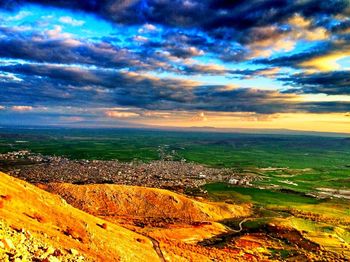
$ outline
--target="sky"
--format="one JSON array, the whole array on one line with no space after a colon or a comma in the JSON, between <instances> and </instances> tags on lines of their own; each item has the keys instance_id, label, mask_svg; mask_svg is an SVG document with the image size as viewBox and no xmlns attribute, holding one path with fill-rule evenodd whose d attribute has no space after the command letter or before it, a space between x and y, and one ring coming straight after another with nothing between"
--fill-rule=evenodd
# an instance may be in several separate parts
<instances>
[{"instance_id":1,"label":"sky","mask_svg":"<svg viewBox=\"0 0 350 262\"><path fill-rule=\"evenodd\" d=\"M350 0L253 0L249 1L201 0L71 0L44 1L40 0L2 0L0 4L0 125L21 125L91 127L139 127L143 126L275 129L286 129L350 133Z\"/></svg>"}]
</instances>

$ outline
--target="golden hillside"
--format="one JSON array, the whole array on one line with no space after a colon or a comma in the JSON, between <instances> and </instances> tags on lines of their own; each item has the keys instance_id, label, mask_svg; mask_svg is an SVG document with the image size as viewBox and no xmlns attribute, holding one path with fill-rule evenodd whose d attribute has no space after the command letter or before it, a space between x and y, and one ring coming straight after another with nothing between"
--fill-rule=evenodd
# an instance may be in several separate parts
<instances>
[{"instance_id":1,"label":"golden hillside","mask_svg":"<svg viewBox=\"0 0 350 262\"><path fill-rule=\"evenodd\" d=\"M249 206L239 206L222 203L215 203L195 201L184 196L165 190L129 186L107 185L89 185L51 184L43 187L56 193L67 199L67 202L59 196L46 191L40 188L0 172L0 261L43 261L47 262L68 261L208 261L216 260L220 261L237 260L223 250L206 248L197 245L196 242L227 232L228 228L214 221L232 217L242 216L250 214ZM161 227L151 225L152 219L165 222ZM145 221L145 226L140 227L137 223L133 224L134 220L139 221ZM131 221L128 225L125 221Z\"/></svg>"},{"instance_id":2,"label":"golden hillside","mask_svg":"<svg viewBox=\"0 0 350 262\"><path fill-rule=\"evenodd\" d=\"M143 236L119 226L105 221L72 207L60 198L25 182L19 180L4 174L0 172L0 190L1 194L0 211L0 218L3 224L0 237L2 238L2 247L10 250L12 246L17 247L16 239L6 238L6 232L10 235L17 231L20 233L24 232L24 238L28 235L28 241L35 239L38 243L38 247L42 242L44 250L47 244L51 249L58 250L62 253L68 253L79 254L93 261L159 261L158 256L154 249L151 241ZM28 253L33 252L33 254L25 254L27 256L35 257L35 252L40 253L40 251L28 247ZM105 229L100 226L105 223L109 226ZM15 254L18 249L10 251ZM20 237L20 241L27 241Z\"/></svg>"},{"instance_id":3,"label":"golden hillside","mask_svg":"<svg viewBox=\"0 0 350 262\"><path fill-rule=\"evenodd\" d=\"M184 196L167 190L134 186L114 185L99 184L95 185L75 185L63 183L52 183L44 187L50 191L59 194L70 204L93 215L104 217L113 218L143 219L147 218L158 219L171 219L178 222L213 221L236 217L246 216L250 214L250 210L248 205L233 205L224 203L196 201Z\"/></svg>"}]
</instances>

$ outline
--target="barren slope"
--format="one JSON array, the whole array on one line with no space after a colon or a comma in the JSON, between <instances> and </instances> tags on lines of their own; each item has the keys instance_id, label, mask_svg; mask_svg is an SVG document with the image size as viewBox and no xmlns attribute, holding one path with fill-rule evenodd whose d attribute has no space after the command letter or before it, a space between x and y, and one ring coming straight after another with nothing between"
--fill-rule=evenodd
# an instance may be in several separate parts
<instances>
[{"instance_id":1,"label":"barren slope","mask_svg":"<svg viewBox=\"0 0 350 262\"><path fill-rule=\"evenodd\" d=\"M145 219L149 218L156 219L170 219L179 222L210 221L215 221L230 218L250 215L250 209L248 205L235 205L223 203L200 202L167 190L134 186L110 185L76 185L60 183L51 183L45 189L60 195L69 203L75 207L97 216L112 218L118 218L123 217L135 219Z\"/></svg>"},{"instance_id":2,"label":"barren slope","mask_svg":"<svg viewBox=\"0 0 350 262\"><path fill-rule=\"evenodd\" d=\"M45 189L58 194L71 204L76 207L96 216L99 216L114 223L121 223L125 226L151 239L155 242L165 260L172 261L244 261L246 253L242 251L228 252L219 248L208 248L200 246L197 242L229 232L228 228L216 222L227 218L244 217L251 214L251 205L235 205L224 203L194 200L185 196L166 190L133 186L98 184L100 185L77 185L58 183L53 183L46 185L40 185Z\"/></svg>"},{"instance_id":3,"label":"barren slope","mask_svg":"<svg viewBox=\"0 0 350 262\"><path fill-rule=\"evenodd\" d=\"M27 245L32 245L33 239L38 243L35 247L40 248L41 243L43 243L52 250L60 250L62 258L73 248L73 254L81 254L92 261L159 261L159 258L153 247L152 242L147 238L117 225L105 221L72 207L59 197L51 194L34 186L4 174L0 172L0 217L1 221L0 232L0 255L7 256L5 252L9 252L15 256L20 249L18 245L32 241ZM18 236L18 242L14 232L24 234ZM28 255L37 256L34 254L28 254L34 250L27 250ZM104 223L108 226L105 228L101 227Z\"/></svg>"},{"instance_id":4,"label":"barren slope","mask_svg":"<svg viewBox=\"0 0 350 262\"><path fill-rule=\"evenodd\" d=\"M47 261L51 262L64 261L202 261L240 261L241 257L237 257L237 252L228 252L215 248L207 248L196 245L198 241L227 232L227 227L213 221L233 217L250 215L250 207L217 203L195 201L184 196L164 190L128 186L106 185L92 185L82 186L66 184L52 184L43 187L61 195L77 208L71 206L59 196L52 194L25 182L0 173L0 261L11 261L17 258L23 261ZM93 216L103 216L106 220ZM123 227L118 224L120 221L124 223ZM125 221L137 221L129 224ZM144 222L145 226L137 225ZM247 253L241 252L243 256Z\"/></svg>"}]
</instances>

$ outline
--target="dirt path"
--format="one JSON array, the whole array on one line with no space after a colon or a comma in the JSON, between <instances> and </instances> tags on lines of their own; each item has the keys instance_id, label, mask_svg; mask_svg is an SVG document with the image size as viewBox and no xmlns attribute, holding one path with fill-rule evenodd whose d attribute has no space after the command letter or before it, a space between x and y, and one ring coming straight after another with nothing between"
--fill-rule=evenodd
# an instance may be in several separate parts
<instances>
[{"instance_id":1,"label":"dirt path","mask_svg":"<svg viewBox=\"0 0 350 262\"><path fill-rule=\"evenodd\" d=\"M166 262L166 261L162 252L160 248L159 242L155 239L149 236L143 235L148 238L152 241L153 247L159 257L160 261L165 262Z\"/></svg>"},{"instance_id":2,"label":"dirt path","mask_svg":"<svg viewBox=\"0 0 350 262\"><path fill-rule=\"evenodd\" d=\"M236 230L232 229L230 230L234 233L240 233L243 229L242 225L244 225L242 224L250 220L252 220L255 218L246 218L244 219L238 224L239 228L239 230Z\"/></svg>"},{"instance_id":3,"label":"dirt path","mask_svg":"<svg viewBox=\"0 0 350 262\"><path fill-rule=\"evenodd\" d=\"M157 254L159 258L160 261L162 262L166 262L166 260L161 250L159 243L159 241L152 237L142 233L138 232L134 230L132 230L132 231L145 237L149 239L152 243L153 248Z\"/></svg>"}]
</instances>

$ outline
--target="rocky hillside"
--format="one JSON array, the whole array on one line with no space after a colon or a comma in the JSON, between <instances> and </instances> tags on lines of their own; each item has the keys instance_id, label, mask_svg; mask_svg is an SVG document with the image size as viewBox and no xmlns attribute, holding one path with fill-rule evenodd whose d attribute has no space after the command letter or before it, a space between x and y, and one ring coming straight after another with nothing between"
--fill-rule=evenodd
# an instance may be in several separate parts
<instances>
[{"instance_id":1,"label":"rocky hillside","mask_svg":"<svg viewBox=\"0 0 350 262\"><path fill-rule=\"evenodd\" d=\"M222 219L246 216L250 214L250 209L248 205L235 205L223 203L198 201L194 200L182 195L166 190L133 186L99 184L91 185L76 185L61 183L52 183L43 187L46 189L61 196L70 204L91 214L102 217L114 218L118 219L123 217L129 219L156 219L188 223L197 222L222 220Z\"/></svg>"},{"instance_id":2,"label":"rocky hillside","mask_svg":"<svg viewBox=\"0 0 350 262\"><path fill-rule=\"evenodd\" d=\"M178 194L165 190L131 186L105 185L86 185L54 184L42 185L38 187L0 172L0 261L40 261L44 262L71 261L211 261L231 261L234 254L221 249L201 247L197 242L228 232L228 228L215 222L227 218L246 216L250 214L250 207L194 200Z\"/></svg>"},{"instance_id":3,"label":"rocky hillside","mask_svg":"<svg viewBox=\"0 0 350 262\"><path fill-rule=\"evenodd\" d=\"M110 223L79 210L69 205L61 198L27 183L1 173L0 175L0 261L7 261L27 261L78 261L78 258L87 261L160 261L159 257L156 252L150 239L115 224Z\"/></svg>"}]
</instances>

